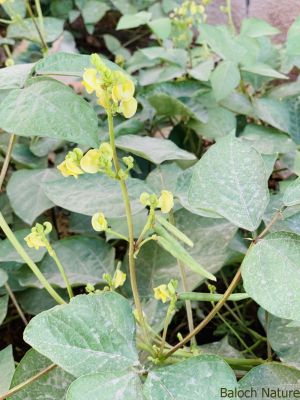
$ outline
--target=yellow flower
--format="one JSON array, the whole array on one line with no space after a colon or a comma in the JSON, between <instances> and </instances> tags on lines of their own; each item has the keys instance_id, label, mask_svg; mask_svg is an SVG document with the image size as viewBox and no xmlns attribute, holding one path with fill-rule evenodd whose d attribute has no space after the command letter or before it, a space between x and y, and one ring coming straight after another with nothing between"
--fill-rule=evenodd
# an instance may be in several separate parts
<instances>
[{"instance_id":1,"label":"yellow flower","mask_svg":"<svg viewBox=\"0 0 300 400\"><path fill-rule=\"evenodd\" d=\"M117 103L117 102L125 100L130 100L133 96L135 91L135 87L133 82L130 80L128 80L124 83L123 83L113 86L112 91L112 97L113 101Z\"/></svg>"},{"instance_id":2,"label":"yellow flower","mask_svg":"<svg viewBox=\"0 0 300 400\"><path fill-rule=\"evenodd\" d=\"M195 15L197 12L197 6L195 2L193 0L190 5L190 11L192 15Z\"/></svg>"},{"instance_id":3,"label":"yellow flower","mask_svg":"<svg viewBox=\"0 0 300 400\"><path fill-rule=\"evenodd\" d=\"M83 156L80 162L81 167L84 172L93 174L99 172L100 168L100 163L101 153L99 149L91 149Z\"/></svg>"},{"instance_id":4,"label":"yellow flower","mask_svg":"<svg viewBox=\"0 0 300 400\"><path fill-rule=\"evenodd\" d=\"M174 206L174 202L173 195L170 191L164 190L161 191L161 195L159 198L158 202L158 206L161 210L162 213L169 213Z\"/></svg>"},{"instance_id":5,"label":"yellow flower","mask_svg":"<svg viewBox=\"0 0 300 400\"><path fill-rule=\"evenodd\" d=\"M119 270L117 270L114 275L113 282L113 284L114 288L119 288L117 287L123 286L126 280L126 274L123 272Z\"/></svg>"},{"instance_id":6,"label":"yellow flower","mask_svg":"<svg viewBox=\"0 0 300 400\"><path fill-rule=\"evenodd\" d=\"M66 157L64 161L56 167L61 171L61 172L64 177L73 176L77 179L78 175L83 174L83 172L80 168L80 161L83 155L82 149L76 148L74 150L69 152Z\"/></svg>"},{"instance_id":7,"label":"yellow flower","mask_svg":"<svg viewBox=\"0 0 300 400\"><path fill-rule=\"evenodd\" d=\"M160 300L164 303L171 298L171 297L170 293L166 284L163 284L155 288L153 288L154 294L154 296L156 300Z\"/></svg>"},{"instance_id":8,"label":"yellow flower","mask_svg":"<svg viewBox=\"0 0 300 400\"><path fill-rule=\"evenodd\" d=\"M130 118L136 113L137 109L137 102L135 98L133 97L128 100L125 100L121 101L120 107L120 111L125 117L126 118Z\"/></svg>"},{"instance_id":9,"label":"yellow flower","mask_svg":"<svg viewBox=\"0 0 300 400\"><path fill-rule=\"evenodd\" d=\"M2 5L8 0L0 0L0 5Z\"/></svg>"},{"instance_id":10,"label":"yellow flower","mask_svg":"<svg viewBox=\"0 0 300 400\"><path fill-rule=\"evenodd\" d=\"M28 247L30 248L34 248L37 250L41 247L45 247L45 244L41 237L36 231L33 231L23 239L26 241Z\"/></svg>"},{"instance_id":11,"label":"yellow flower","mask_svg":"<svg viewBox=\"0 0 300 400\"><path fill-rule=\"evenodd\" d=\"M99 150L101 154L102 157L106 160L112 160L113 156L113 152L112 148L110 144L105 142L101 144Z\"/></svg>"},{"instance_id":12,"label":"yellow flower","mask_svg":"<svg viewBox=\"0 0 300 400\"><path fill-rule=\"evenodd\" d=\"M83 84L87 92L90 94L97 90L98 88L99 90L99 80L97 76L97 70L92 68L87 68L89 69L85 69L83 76L83 80L82 84Z\"/></svg>"},{"instance_id":13,"label":"yellow flower","mask_svg":"<svg viewBox=\"0 0 300 400\"><path fill-rule=\"evenodd\" d=\"M13 59L11 58L7 58L5 62L5 66L7 67L11 67L11 66L15 65L15 63ZM1 4L1 0L0 0L0 4Z\"/></svg>"},{"instance_id":14,"label":"yellow flower","mask_svg":"<svg viewBox=\"0 0 300 400\"><path fill-rule=\"evenodd\" d=\"M140 196L140 201L142 205L146 206L150 206L150 197L149 193L145 192L143 192Z\"/></svg>"},{"instance_id":15,"label":"yellow flower","mask_svg":"<svg viewBox=\"0 0 300 400\"><path fill-rule=\"evenodd\" d=\"M106 231L108 227L108 224L106 219L103 213L97 213L93 215L92 220L92 226L94 230L99 232L104 231Z\"/></svg>"}]
</instances>

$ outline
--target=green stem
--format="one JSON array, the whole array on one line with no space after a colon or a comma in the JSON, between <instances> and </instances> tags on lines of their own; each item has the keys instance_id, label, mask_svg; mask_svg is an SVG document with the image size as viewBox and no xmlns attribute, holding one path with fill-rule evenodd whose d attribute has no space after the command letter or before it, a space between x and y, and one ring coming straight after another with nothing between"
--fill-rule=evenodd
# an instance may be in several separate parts
<instances>
[{"instance_id":1,"label":"green stem","mask_svg":"<svg viewBox=\"0 0 300 400\"><path fill-rule=\"evenodd\" d=\"M44 21L43 16L40 1L41 0L35 0L36 11L37 11L39 23L40 30L43 37L44 39L45 37Z\"/></svg>"},{"instance_id":2,"label":"green stem","mask_svg":"<svg viewBox=\"0 0 300 400\"><path fill-rule=\"evenodd\" d=\"M123 198L125 206L128 229L129 243L129 252L128 256L129 264L130 279L133 296L136 309L138 314L138 318L145 335L147 335L147 330L143 314L142 307L138 291L137 280L135 266L135 260L134 255L135 249L134 230L133 223L130 200L126 184L124 180L120 179L120 184ZM113 152L113 159L114 165L116 172L117 177L121 168L117 154L115 143L115 138L113 121L113 117L111 111L107 111L109 131L110 140L110 144L112 148Z\"/></svg>"},{"instance_id":3,"label":"green stem","mask_svg":"<svg viewBox=\"0 0 300 400\"><path fill-rule=\"evenodd\" d=\"M109 228L106 231L106 232L111 234L119 238L128 242L129 242L129 239L125 236Z\"/></svg>"},{"instance_id":4,"label":"green stem","mask_svg":"<svg viewBox=\"0 0 300 400\"><path fill-rule=\"evenodd\" d=\"M228 22L229 26L233 33L237 32L233 21L232 14L232 7L231 0L226 0L226 11L228 19Z\"/></svg>"},{"instance_id":5,"label":"green stem","mask_svg":"<svg viewBox=\"0 0 300 400\"><path fill-rule=\"evenodd\" d=\"M1 228L12 245L24 261L36 276L41 283L51 296L56 300L58 304L65 304L65 302L62 298L53 288L49 283L45 277L40 271L38 267L28 255L23 247L17 239L9 227L0 211L0 226Z\"/></svg>"},{"instance_id":6,"label":"green stem","mask_svg":"<svg viewBox=\"0 0 300 400\"><path fill-rule=\"evenodd\" d=\"M73 296L74 298L73 290L63 266L60 261L56 253L53 249L49 242L47 244L47 249L49 254L53 259L65 283L70 300Z\"/></svg>"},{"instance_id":7,"label":"green stem","mask_svg":"<svg viewBox=\"0 0 300 400\"><path fill-rule=\"evenodd\" d=\"M25 326L28 325L28 322L15 296L8 283L5 283L4 286L9 296L17 311Z\"/></svg>"},{"instance_id":8,"label":"green stem","mask_svg":"<svg viewBox=\"0 0 300 400\"><path fill-rule=\"evenodd\" d=\"M0 191L1 193L2 186L8 169L10 161L11 156L13 149L15 139L15 135L13 134L11 134L6 154L3 165L1 170L0 177Z\"/></svg>"},{"instance_id":9,"label":"green stem","mask_svg":"<svg viewBox=\"0 0 300 400\"><path fill-rule=\"evenodd\" d=\"M178 294L178 299L181 300L185 300L209 302L214 302L218 301L222 299L224 295L223 294L213 293L207 293L189 292L186 292ZM236 294L232 294L228 297L227 301L241 301L250 298L250 296L246 293L234 293Z\"/></svg>"},{"instance_id":10,"label":"green stem","mask_svg":"<svg viewBox=\"0 0 300 400\"><path fill-rule=\"evenodd\" d=\"M48 47L44 37L37 22L31 7L29 0L26 0L26 8L33 23L36 29L42 45L43 52L46 54L48 51Z\"/></svg>"}]
</instances>

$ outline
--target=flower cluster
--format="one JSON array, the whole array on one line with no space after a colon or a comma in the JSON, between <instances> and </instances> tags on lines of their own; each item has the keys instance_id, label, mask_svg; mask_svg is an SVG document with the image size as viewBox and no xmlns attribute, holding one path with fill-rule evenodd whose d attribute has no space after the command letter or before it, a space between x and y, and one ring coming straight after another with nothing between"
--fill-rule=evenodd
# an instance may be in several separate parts
<instances>
[{"instance_id":1,"label":"flower cluster","mask_svg":"<svg viewBox=\"0 0 300 400\"><path fill-rule=\"evenodd\" d=\"M153 288L154 293L154 297L156 300L160 300L164 303L171 300L177 300L176 295L176 290L178 286L178 281L174 280L171 280L168 284L164 284L160 285L157 287Z\"/></svg>"},{"instance_id":2,"label":"flower cluster","mask_svg":"<svg viewBox=\"0 0 300 400\"><path fill-rule=\"evenodd\" d=\"M160 208L162 213L168 213L173 209L174 205L174 200L173 195L170 191L164 190L162 190L159 198L154 194L150 194L146 192L143 192L140 197L140 201L144 206L148 206L154 209L156 208Z\"/></svg>"},{"instance_id":3,"label":"flower cluster","mask_svg":"<svg viewBox=\"0 0 300 400\"><path fill-rule=\"evenodd\" d=\"M95 93L98 98L98 103L108 112L113 113L111 114L119 113L123 114L125 118L131 118L136 113L137 107L137 100L134 98L135 88L134 84L131 79L122 72L118 70L116 71L111 70L101 59L96 53L91 56L91 62L95 68L86 68L83 77L83 84L86 90L90 94Z\"/></svg>"},{"instance_id":4,"label":"flower cluster","mask_svg":"<svg viewBox=\"0 0 300 400\"><path fill-rule=\"evenodd\" d=\"M37 250L41 247L47 247L48 242L46 238L46 235L50 233L52 231L52 227L51 223L47 222L46 221L43 225L38 223L37 222L36 226L31 229L31 233L24 238L29 248L34 248Z\"/></svg>"},{"instance_id":5,"label":"flower cluster","mask_svg":"<svg viewBox=\"0 0 300 400\"><path fill-rule=\"evenodd\" d=\"M103 279L108 283L108 287L105 287L104 290L114 290L124 285L124 284L126 280L126 274L119 269L117 269L114 274L113 277L109 274L107 273L103 274Z\"/></svg>"}]
</instances>

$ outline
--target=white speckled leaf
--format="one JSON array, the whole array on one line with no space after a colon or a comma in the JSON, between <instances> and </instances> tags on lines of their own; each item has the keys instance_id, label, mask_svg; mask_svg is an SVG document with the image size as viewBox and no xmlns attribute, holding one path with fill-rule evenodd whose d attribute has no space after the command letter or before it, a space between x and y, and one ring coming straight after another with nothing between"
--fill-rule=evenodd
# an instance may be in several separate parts
<instances>
[{"instance_id":1,"label":"white speckled leaf","mask_svg":"<svg viewBox=\"0 0 300 400\"><path fill-rule=\"evenodd\" d=\"M124 135L116 139L116 145L118 148L131 153L137 155L150 161L156 164L160 164L165 161L176 160L196 160L196 158L193 154L179 148L171 140L167 140L149 137L143 137L135 135Z\"/></svg>"},{"instance_id":2,"label":"white speckled leaf","mask_svg":"<svg viewBox=\"0 0 300 400\"><path fill-rule=\"evenodd\" d=\"M300 327L291 327L288 325L292 322L289 320L281 319L274 316L271 313L269 316L267 334L268 332L268 339L273 349L281 360L286 363L294 365L300 368Z\"/></svg>"},{"instance_id":3,"label":"white speckled leaf","mask_svg":"<svg viewBox=\"0 0 300 400\"><path fill-rule=\"evenodd\" d=\"M69 304L57 306L34 317L24 331L24 340L39 352L71 374L77 377L86 374L104 371L109 372L126 371L134 366L139 364L137 352L135 345L135 323L131 308L127 300L114 292L104 292L99 295L80 295L73 298Z\"/></svg>"},{"instance_id":4,"label":"white speckled leaf","mask_svg":"<svg viewBox=\"0 0 300 400\"><path fill-rule=\"evenodd\" d=\"M2 269L0 269L0 287L1 287L6 283L8 279L8 275L6 271Z\"/></svg>"},{"instance_id":5,"label":"white speckled leaf","mask_svg":"<svg viewBox=\"0 0 300 400\"><path fill-rule=\"evenodd\" d=\"M12 207L16 215L17 215L24 221L30 225L33 223L38 216L48 209L53 207L54 205L45 194L41 184L42 183L59 175L58 171L54 169L44 169L42 170L20 170L13 173L7 186L7 193Z\"/></svg>"},{"instance_id":6,"label":"white speckled leaf","mask_svg":"<svg viewBox=\"0 0 300 400\"><path fill-rule=\"evenodd\" d=\"M260 305L269 312L278 317L293 320L300 321L300 293L299 289L300 275L300 236L295 234L284 232L276 232L269 235L264 239L258 242L248 253L243 262L242 269L242 275L246 292Z\"/></svg>"},{"instance_id":7,"label":"white speckled leaf","mask_svg":"<svg viewBox=\"0 0 300 400\"><path fill-rule=\"evenodd\" d=\"M259 226L264 212L269 200L265 164L261 156L249 145L232 136L228 136L221 139L213 146L206 153L195 166L189 189L188 198L189 203L192 208L217 213L236 225L253 232Z\"/></svg>"},{"instance_id":8,"label":"white speckled leaf","mask_svg":"<svg viewBox=\"0 0 300 400\"><path fill-rule=\"evenodd\" d=\"M35 399L60 400L65 399L65 395L68 387L75 378L60 368L57 367L24 388L11 397L11 400L31 400ZM11 387L14 387L37 374L44 369L51 365L51 361L34 350L32 349L27 352L18 365L13 377Z\"/></svg>"},{"instance_id":9,"label":"white speckled leaf","mask_svg":"<svg viewBox=\"0 0 300 400\"><path fill-rule=\"evenodd\" d=\"M285 398L280 394L276 394L277 390L300 390L300 371L296 369L283 365L273 363L261 365L250 370L239 382L239 389L251 389L251 387L258 392L252 394L259 400L267 400ZM270 396L265 393L267 392L263 392L262 388L266 389L270 389ZM291 395L287 398L293 399L297 398Z\"/></svg>"},{"instance_id":10,"label":"white speckled leaf","mask_svg":"<svg viewBox=\"0 0 300 400\"><path fill-rule=\"evenodd\" d=\"M236 380L234 372L231 369L222 359L216 356L205 355L192 358L186 361L152 371L149 374L144 386L144 393L147 400L220 400L220 388L225 387L233 389L236 385Z\"/></svg>"},{"instance_id":11,"label":"white speckled leaf","mask_svg":"<svg viewBox=\"0 0 300 400\"><path fill-rule=\"evenodd\" d=\"M37 136L57 138L85 145L94 146L98 145L97 133L98 129L98 121L96 113L90 105L70 88L59 82L53 79L47 78L32 78L27 83L26 88L12 90L1 105L0 112L0 128L8 132L23 136Z\"/></svg>"},{"instance_id":12,"label":"white speckled leaf","mask_svg":"<svg viewBox=\"0 0 300 400\"><path fill-rule=\"evenodd\" d=\"M10 387L11 382L15 369L15 367L13 355L13 350L11 345L7 346L7 347L0 351L0 396L5 393L7 392Z\"/></svg>"},{"instance_id":13,"label":"white speckled leaf","mask_svg":"<svg viewBox=\"0 0 300 400\"><path fill-rule=\"evenodd\" d=\"M77 180L73 177L66 178L62 177L56 180L43 183L43 187L48 198L55 204L68 210L82 214L91 216L100 211L104 213L106 217L110 217L114 218L126 216L125 209L119 182L110 178L105 175L87 174L79 176ZM139 201L140 194L144 191L149 191L149 189L141 179L128 178L126 181L128 187L129 195L131 199L132 211L134 215L145 208Z\"/></svg>"},{"instance_id":14,"label":"white speckled leaf","mask_svg":"<svg viewBox=\"0 0 300 400\"><path fill-rule=\"evenodd\" d=\"M285 191L283 199L283 202L285 206L293 206L299 204L300 204L300 178L297 178L296 180L289 184L289 185Z\"/></svg>"},{"instance_id":15,"label":"white speckled leaf","mask_svg":"<svg viewBox=\"0 0 300 400\"><path fill-rule=\"evenodd\" d=\"M1 90L10 89L14 89L19 88L23 86L30 75L32 68L33 70L34 64L32 63L28 64L19 64L9 67L5 68L1 68L0 73L0 88Z\"/></svg>"},{"instance_id":16,"label":"white speckled leaf","mask_svg":"<svg viewBox=\"0 0 300 400\"><path fill-rule=\"evenodd\" d=\"M139 376L133 372L126 373L102 373L86 375L78 378L70 387L67 393L66 400L81 400L86 397L89 400L143 400L142 385Z\"/></svg>"},{"instance_id":17,"label":"white speckled leaf","mask_svg":"<svg viewBox=\"0 0 300 400\"><path fill-rule=\"evenodd\" d=\"M74 236L54 243L52 245L65 270L71 284L75 286L82 285L89 283L94 284L103 282L102 277L104 273L108 273L112 274L114 271L114 250L110 245L106 243L104 239L95 237ZM65 283L62 278L53 259L47 254L39 266L41 271L49 282L52 284L65 288ZM18 275L19 282L24 286L44 288L34 274L25 266Z\"/></svg>"}]
</instances>

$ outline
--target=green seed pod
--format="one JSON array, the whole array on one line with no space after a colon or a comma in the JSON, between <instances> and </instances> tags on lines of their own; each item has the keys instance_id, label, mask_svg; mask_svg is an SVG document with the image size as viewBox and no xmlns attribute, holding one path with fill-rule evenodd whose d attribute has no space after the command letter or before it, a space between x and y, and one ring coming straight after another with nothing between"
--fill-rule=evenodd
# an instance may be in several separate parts
<instances>
[{"instance_id":1,"label":"green seed pod","mask_svg":"<svg viewBox=\"0 0 300 400\"><path fill-rule=\"evenodd\" d=\"M189 246L192 247L194 246L194 243L182 232L175 226L170 223L165 219L160 216L156 216L156 218L160 224L176 237L176 238L180 240Z\"/></svg>"}]
</instances>

